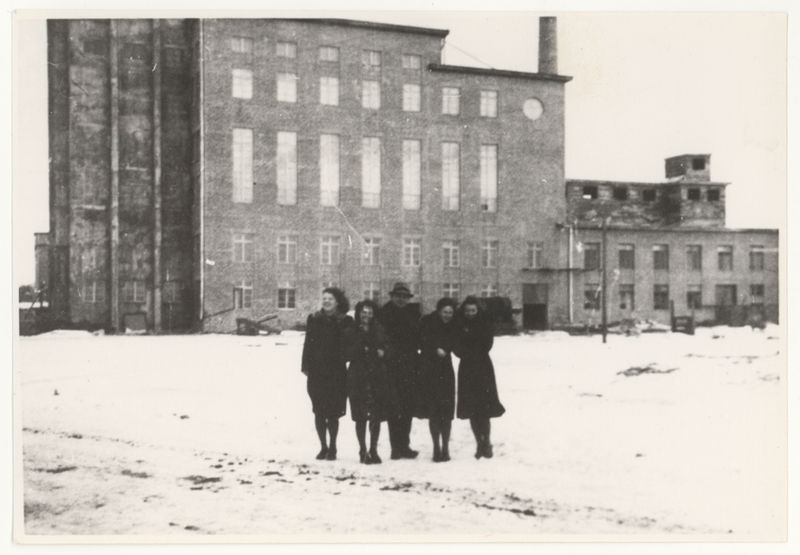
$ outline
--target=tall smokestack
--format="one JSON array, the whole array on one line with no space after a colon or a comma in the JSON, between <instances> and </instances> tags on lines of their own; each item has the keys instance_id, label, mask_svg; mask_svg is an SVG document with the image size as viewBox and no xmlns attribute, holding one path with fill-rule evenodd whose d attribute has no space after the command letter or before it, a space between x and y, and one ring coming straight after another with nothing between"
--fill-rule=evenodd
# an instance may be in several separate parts
<instances>
[{"instance_id":1,"label":"tall smokestack","mask_svg":"<svg viewBox=\"0 0 800 555\"><path fill-rule=\"evenodd\" d=\"M538 72L545 74L557 74L557 44L556 17L539 17L539 51Z\"/></svg>"}]
</instances>

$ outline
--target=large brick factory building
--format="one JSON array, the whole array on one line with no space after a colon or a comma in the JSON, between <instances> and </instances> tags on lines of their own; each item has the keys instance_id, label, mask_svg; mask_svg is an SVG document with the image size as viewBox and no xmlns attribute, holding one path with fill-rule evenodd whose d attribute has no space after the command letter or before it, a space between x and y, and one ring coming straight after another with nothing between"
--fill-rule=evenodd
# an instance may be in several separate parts
<instances>
[{"instance_id":1,"label":"large brick factory building","mask_svg":"<svg viewBox=\"0 0 800 555\"><path fill-rule=\"evenodd\" d=\"M318 306L322 287L341 285L353 300L369 297L383 301L395 280L408 281L425 312L442 296L463 297L468 294L509 297L521 326L540 329L592 320L597 312L588 292L597 282L592 252L602 233L597 222L606 219L608 249L634 244L636 264L617 271L619 296L628 294L622 285L635 284L634 300L612 316L638 315L663 319L663 295L652 298L643 288L668 285L667 299L685 294L684 286L700 284L705 294L698 309L714 294L740 304L760 299L762 306L777 306L777 232L773 230L727 230L724 226L724 185L680 169L702 156L668 159L668 182L657 186L564 180L564 86L571 78L557 74L555 18L540 18L538 73L443 65L440 60L446 30L332 19L50 20L48 24L50 139L50 233L37 239L37 256L46 272L51 318L60 323L122 329L231 331L239 317L255 319L277 312L280 327L296 325ZM646 268L650 250L667 244L675 257L690 245L701 245L705 258L718 248L734 248L732 268L721 275L710 269L685 281L683 265L674 262L664 273ZM643 201L639 196L644 189L657 191L657 201ZM685 199L696 188L704 200ZM610 273L618 260L607 255Z\"/></svg>"}]
</instances>

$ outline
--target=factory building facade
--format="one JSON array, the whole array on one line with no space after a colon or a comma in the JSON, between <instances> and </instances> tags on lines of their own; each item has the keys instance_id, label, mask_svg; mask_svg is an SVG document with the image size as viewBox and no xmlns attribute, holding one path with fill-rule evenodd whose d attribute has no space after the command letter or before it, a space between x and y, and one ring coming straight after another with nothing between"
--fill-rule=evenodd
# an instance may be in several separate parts
<instances>
[{"instance_id":1,"label":"factory building facade","mask_svg":"<svg viewBox=\"0 0 800 555\"><path fill-rule=\"evenodd\" d=\"M236 318L278 313L281 326L296 324L317 307L323 286L342 286L352 298L384 299L394 280L408 281L425 311L441 296L509 296L516 307L532 287L553 307L547 318L564 319L567 305L561 275L524 269L565 264L557 221L564 215L564 85L570 78L556 74L555 19L543 18L539 74L441 65L441 47L448 31L341 20L50 21L50 40L52 296L57 297L56 318L122 329L136 325L158 330L190 327L218 331L232 329Z\"/></svg>"},{"instance_id":2,"label":"factory building facade","mask_svg":"<svg viewBox=\"0 0 800 555\"><path fill-rule=\"evenodd\" d=\"M733 268L717 285L734 285L736 300L758 283L742 265L751 248L764 247L764 304L777 304L777 272L771 282L775 231L733 231L724 229L724 184L711 183L701 169L683 167L697 157L668 160L668 183L657 185L566 181L564 173L564 86L571 78L557 73L555 18L540 18L538 73L454 66L440 63L446 30L332 19L50 20L48 24L50 159L50 233L39 242L52 317L56 322L112 329L232 331L238 318L257 319L275 313L282 328L300 324L319 304L321 290L330 284L344 288L350 298L384 301L395 280L408 282L424 312L443 296L508 296L520 325L537 330L592 319L597 313L586 292L598 282L592 252L599 236L598 213L612 218L605 237L616 250L633 243L636 275L620 268L619 279L633 279L636 314L663 320L662 308L647 308L644 271L651 236L669 245L674 261L668 279L655 271L652 286L671 285L670 297L683 295L677 253L700 243L708 260L716 247L734 247ZM717 276L703 265L703 302L716 296ZM704 201L684 199L690 188L693 178ZM655 201L640 199L639 190L658 189ZM627 187L628 197L616 198L618 188Z\"/></svg>"},{"instance_id":3,"label":"factory building facade","mask_svg":"<svg viewBox=\"0 0 800 555\"><path fill-rule=\"evenodd\" d=\"M725 191L727 183L713 182L710 177L710 154L688 155L669 157L665 164L666 181L659 183L617 182L586 180L567 180L566 187L569 220L572 224L571 242L573 266L571 313L576 321L596 324L600 321L603 259L606 267L606 303L609 321L616 322L626 319L647 319L669 324L671 315L694 316L695 321L739 324L768 321L777 322L779 314L778 231L773 229L733 229L725 227Z\"/></svg>"}]
</instances>

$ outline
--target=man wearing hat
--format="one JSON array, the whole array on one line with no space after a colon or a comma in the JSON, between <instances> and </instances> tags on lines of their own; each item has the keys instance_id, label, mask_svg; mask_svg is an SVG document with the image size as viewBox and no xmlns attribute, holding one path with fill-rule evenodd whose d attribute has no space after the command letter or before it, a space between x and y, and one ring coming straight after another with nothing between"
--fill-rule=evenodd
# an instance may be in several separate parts
<instances>
[{"instance_id":1,"label":"man wearing hat","mask_svg":"<svg viewBox=\"0 0 800 555\"><path fill-rule=\"evenodd\" d=\"M419 452L410 448L410 434L412 418L417 401L417 382L416 377L418 360L419 338L419 315L415 308L408 304L412 294L407 284L402 282L397 282L389 293L391 300L379 310L378 318L386 333L388 340L388 346L385 363L389 377L392 399L391 413L388 422L392 459L415 458Z\"/></svg>"}]
</instances>

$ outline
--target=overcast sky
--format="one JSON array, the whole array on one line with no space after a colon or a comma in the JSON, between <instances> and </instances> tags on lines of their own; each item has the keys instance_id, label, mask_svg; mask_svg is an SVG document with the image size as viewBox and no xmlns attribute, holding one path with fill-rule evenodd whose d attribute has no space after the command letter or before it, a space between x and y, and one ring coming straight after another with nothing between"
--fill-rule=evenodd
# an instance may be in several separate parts
<instances>
[{"instance_id":1,"label":"overcast sky","mask_svg":"<svg viewBox=\"0 0 800 555\"><path fill-rule=\"evenodd\" d=\"M783 228L786 219L786 17L779 13L699 14L554 13L558 18L559 73L574 77L566 86L566 174L568 178L659 181L664 178L664 158L681 153L711 153L711 179L732 183L728 189L728 226ZM14 113L17 119L14 138L15 154L25 156L25 163L16 158L14 177L14 252L16 284L33 282L33 232L48 230L48 188L46 94L46 41L44 20L20 20L15 37L17 67L14 74L18 95ZM444 63L536 72L537 68L538 15L532 12L341 12L327 15L450 29L444 52Z\"/></svg>"}]
</instances>

